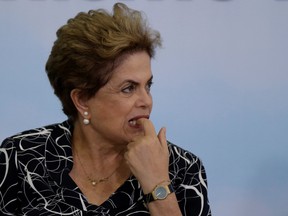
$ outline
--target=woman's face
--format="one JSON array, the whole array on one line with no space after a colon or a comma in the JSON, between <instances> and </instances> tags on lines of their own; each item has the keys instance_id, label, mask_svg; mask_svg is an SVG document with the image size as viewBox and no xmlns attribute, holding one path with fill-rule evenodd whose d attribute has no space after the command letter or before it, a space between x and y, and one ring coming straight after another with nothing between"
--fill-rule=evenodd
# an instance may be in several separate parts
<instances>
[{"instance_id":1,"label":"woman's face","mask_svg":"<svg viewBox=\"0 0 288 216\"><path fill-rule=\"evenodd\" d=\"M143 131L136 123L136 120L140 118L149 118L152 108L152 97L150 93L150 88L152 83L151 60L149 56L146 52L137 52L128 56L115 70L109 82L98 91L95 96L88 100L88 110L91 117L89 126L92 127L93 136L105 142L126 144L130 141L132 137L137 135Z\"/></svg>"}]
</instances>

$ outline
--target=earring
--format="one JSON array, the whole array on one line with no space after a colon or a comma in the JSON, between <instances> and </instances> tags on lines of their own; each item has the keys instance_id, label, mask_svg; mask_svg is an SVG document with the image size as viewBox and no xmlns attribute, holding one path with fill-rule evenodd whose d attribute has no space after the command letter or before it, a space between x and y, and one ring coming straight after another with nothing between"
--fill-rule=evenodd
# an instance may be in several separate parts
<instances>
[{"instance_id":1,"label":"earring","mask_svg":"<svg viewBox=\"0 0 288 216\"><path fill-rule=\"evenodd\" d=\"M84 117L83 121L84 125L88 125L90 122L90 120ZM84 116L88 116L88 112L86 111L82 114L84 114Z\"/></svg>"}]
</instances>

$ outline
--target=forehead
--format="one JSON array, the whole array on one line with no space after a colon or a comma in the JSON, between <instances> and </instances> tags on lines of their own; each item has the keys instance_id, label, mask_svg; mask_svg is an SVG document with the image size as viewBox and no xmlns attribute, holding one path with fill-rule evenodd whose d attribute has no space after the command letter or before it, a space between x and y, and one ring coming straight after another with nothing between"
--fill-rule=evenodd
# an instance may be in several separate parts
<instances>
[{"instance_id":1,"label":"forehead","mask_svg":"<svg viewBox=\"0 0 288 216\"><path fill-rule=\"evenodd\" d=\"M145 52L138 52L128 55L127 54L121 63L120 63L118 67L116 67L110 80L110 81L114 81L113 82L127 79L131 79L136 81L139 80L139 81L148 79L152 76L151 67L151 59L149 55Z\"/></svg>"}]
</instances>

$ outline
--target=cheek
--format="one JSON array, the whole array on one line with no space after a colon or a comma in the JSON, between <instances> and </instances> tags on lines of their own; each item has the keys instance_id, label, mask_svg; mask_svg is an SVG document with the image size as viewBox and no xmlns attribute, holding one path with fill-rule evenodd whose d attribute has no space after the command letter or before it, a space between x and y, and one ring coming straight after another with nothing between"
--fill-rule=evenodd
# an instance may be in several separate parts
<instances>
[{"instance_id":1,"label":"cheek","mask_svg":"<svg viewBox=\"0 0 288 216\"><path fill-rule=\"evenodd\" d=\"M132 102L128 100L122 101L115 100L106 104L102 109L105 114L111 121L116 120L122 122L123 124L127 121L129 114L131 111L133 107L133 103L130 103ZM100 114L101 116L101 113Z\"/></svg>"},{"instance_id":2,"label":"cheek","mask_svg":"<svg viewBox=\"0 0 288 216\"><path fill-rule=\"evenodd\" d=\"M122 98L117 95L113 94L107 96L103 99L104 98L101 98L95 103L91 106L94 110L94 114L96 118L95 120L103 121L107 123L114 123L118 125L113 126L120 127L118 126L123 127L129 117L129 115L133 108L134 102L133 103L133 98Z\"/></svg>"}]
</instances>

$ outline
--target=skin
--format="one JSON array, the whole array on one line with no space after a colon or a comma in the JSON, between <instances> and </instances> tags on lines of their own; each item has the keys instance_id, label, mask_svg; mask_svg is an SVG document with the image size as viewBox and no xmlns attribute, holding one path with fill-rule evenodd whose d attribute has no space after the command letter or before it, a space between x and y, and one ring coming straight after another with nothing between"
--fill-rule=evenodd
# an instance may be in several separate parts
<instances>
[{"instance_id":1,"label":"skin","mask_svg":"<svg viewBox=\"0 0 288 216\"><path fill-rule=\"evenodd\" d=\"M87 198L89 202L98 205L104 202L132 174L137 178L145 194L152 191L156 185L164 181L169 181L168 166L169 160L169 156L166 139L166 129L162 127L157 135L152 122L149 119L153 104L150 89L152 81L151 60L148 54L145 51L132 54L127 57L121 65L116 68L109 82L98 91L95 96L88 100L83 100L79 95L79 90L75 89L71 92L71 97L79 113L78 118L75 122L72 141L73 145L73 152L74 164L70 174L71 177L79 187ZM149 206L150 215L181 215L174 192L164 200L151 202ZM109 185L105 182L99 184L91 190L91 185L87 178L87 173L97 179L111 175L111 171L116 170L109 180ZM82 121L84 117L90 119L90 124L84 125ZM84 116L84 112L88 112L88 116ZM86 172L82 171L84 166Z\"/></svg>"}]
</instances>

